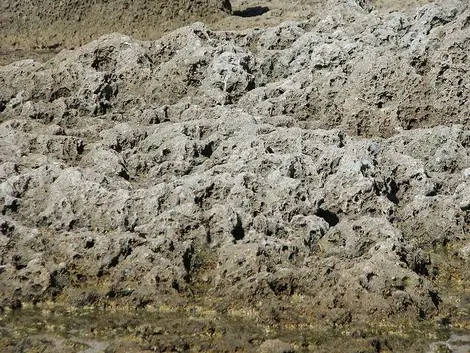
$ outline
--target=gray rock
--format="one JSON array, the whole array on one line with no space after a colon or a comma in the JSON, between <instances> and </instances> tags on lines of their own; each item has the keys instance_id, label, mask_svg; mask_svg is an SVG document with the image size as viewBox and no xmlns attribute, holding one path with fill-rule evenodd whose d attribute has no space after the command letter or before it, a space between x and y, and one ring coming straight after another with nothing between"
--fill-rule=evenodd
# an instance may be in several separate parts
<instances>
[{"instance_id":1,"label":"gray rock","mask_svg":"<svg viewBox=\"0 0 470 353\"><path fill-rule=\"evenodd\" d=\"M291 353L295 352L295 351L292 346L278 339L274 339L270 340L267 340L261 344L261 345L258 350L258 352L263 353Z\"/></svg>"},{"instance_id":2,"label":"gray rock","mask_svg":"<svg viewBox=\"0 0 470 353\"><path fill-rule=\"evenodd\" d=\"M441 266L428 255L438 244L457 246L468 234L468 178L470 134L467 127L470 80L465 60L468 50L468 5L461 3L426 5L414 16L397 13L382 14L363 1L334 1L323 21L288 22L274 28L215 33L199 23L178 30L154 42L143 42L118 34L108 35L73 51L63 51L45 64L25 60L0 68L0 99L6 106L0 114L0 231L1 300L37 301L59 298L79 306L111 299L136 306L205 297L207 306L217 302L256 309L268 321L269 307L282 306L289 320L322 317L335 325L387 315L430 316L439 312L439 284L432 275Z\"/></svg>"}]
</instances>

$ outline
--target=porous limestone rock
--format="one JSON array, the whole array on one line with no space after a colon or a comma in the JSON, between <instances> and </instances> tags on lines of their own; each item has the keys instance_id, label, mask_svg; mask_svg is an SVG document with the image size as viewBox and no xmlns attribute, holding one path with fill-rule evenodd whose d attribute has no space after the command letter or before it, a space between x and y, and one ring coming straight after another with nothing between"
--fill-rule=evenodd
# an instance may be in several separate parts
<instances>
[{"instance_id":1,"label":"porous limestone rock","mask_svg":"<svg viewBox=\"0 0 470 353\"><path fill-rule=\"evenodd\" d=\"M207 305L255 309L263 320L325 319L337 326L356 320L388 316L429 317L439 312L443 294L435 278L440 266L428 254L437 246L458 244L468 236L469 204L470 133L468 127L470 10L465 2L457 1L425 5L414 16L374 11L365 1L332 1L325 16L302 22L288 22L274 28L215 33L199 23L180 29L156 41L144 42L114 33L72 51L63 51L45 64L27 60L0 67L0 286L2 304L63 298L76 306L114 301L140 306L204 298Z\"/></svg>"}]
</instances>

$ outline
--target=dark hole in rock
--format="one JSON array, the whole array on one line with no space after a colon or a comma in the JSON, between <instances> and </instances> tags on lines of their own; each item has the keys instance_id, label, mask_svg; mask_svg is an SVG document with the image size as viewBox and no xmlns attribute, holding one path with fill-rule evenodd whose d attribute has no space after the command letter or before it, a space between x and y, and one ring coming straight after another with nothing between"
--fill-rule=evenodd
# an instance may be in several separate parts
<instances>
[{"instance_id":1,"label":"dark hole in rock","mask_svg":"<svg viewBox=\"0 0 470 353\"><path fill-rule=\"evenodd\" d=\"M130 177L126 170L122 169L119 173L118 175L127 181L131 180L130 179Z\"/></svg>"},{"instance_id":2,"label":"dark hole in rock","mask_svg":"<svg viewBox=\"0 0 470 353\"><path fill-rule=\"evenodd\" d=\"M58 42L53 44L47 45L45 47L46 49L51 50L55 50L61 47L62 45L62 43Z\"/></svg>"},{"instance_id":3,"label":"dark hole in rock","mask_svg":"<svg viewBox=\"0 0 470 353\"><path fill-rule=\"evenodd\" d=\"M114 288L112 288L106 293L106 297L111 298L116 298L117 296L116 292Z\"/></svg>"},{"instance_id":4,"label":"dark hole in rock","mask_svg":"<svg viewBox=\"0 0 470 353\"><path fill-rule=\"evenodd\" d=\"M437 309L439 309L439 306L442 301L437 292L429 291L429 295L432 301L436 308Z\"/></svg>"},{"instance_id":5,"label":"dark hole in rock","mask_svg":"<svg viewBox=\"0 0 470 353\"><path fill-rule=\"evenodd\" d=\"M241 240L243 239L245 235L245 231L244 231L241 219L239 215L237 215L237 223L232 231L232 235L237 242L237 240Z\"/></svg>"},{"instance_id":6,"label":"dark hole in rock","mask_svg":"<svg viewBox=\"0 0 470 353\"><path fill-rule=\"evenodd\" d=\"M3 214L1 215L6 215L7 211L12 211L10 212L16 213L17 212L19 207L19 203L17 199L14 200L7 204L4 204L4 207L1 213Z\"/></svg>"},{"instance_id":7,"label":"dark hole in rock","mask_svg":"<svg viewBox=\"0 0 470 353\"><path fill-rule=\"evenodd\" d=\"M315 214L319 217L324 219L329 225L331 227L333 227L339 223L339 219L337 215L331 211L320 208L318 208Z\"/></svg>"},{"instance_id":8,"label":"dark hole in rock","mask_svg":"<svg viewBox=\"0 0 470 353\"><path fill-rule=\"evenodd\" d=\"M65 87L61 87L52 93L50 98L49 101L51 102L62 97L65 98L70 97L71 93L69 89Z\"/></svg>"},{"instance_id":9,"label":"dark hole in rock","mask_svg":"<svg viewBox=\"0 0 470 353\"><path fill-rule=\"evenodd\" d=\"M452 322L450 318L448 317L443 317L445 318L441 318L437 320L438 327L439 326L448 326L452 324Z\"/></svg>"},{"instance_id":10,"label":"dark hole in rock","mask_svg":"<svg viewBox=\"0 0 470 353\"><path fill-rule=\"evenodd\" d=\"M257 6L255 7L250 7L246 9L242 10L237 10L233 12L233 15L241 17L253 17L260 16L269 11L268 7L261 6Z\"/></svg>"},{"instance_id":11,"label":"dark hole in rock","mask_svg":"<svg viewBox=\"0 0 470 353\"><path fill-rule=\"evenodd\" d=\"M93 68L98 71L112 71L116 65L117 61L109 56L111 55L114 48L113 49L109 49L102 51L97 51L93 60L91 64L92 68Z\"/></svg>"},{"instance_id":12,"label":"dark hole in rock","mask_svg":"<svg viewBox=\"0 0 470 353\"><path fill-rule=\"evenodd\" d=\"M17 271L27 267L27 262L29 261L24 259L19 255L14 255L12 258L12 263Z\"/></svg>"},{"instance_id":13,"label":"dark hole in rock","mask_svg":"<svg viewBox=\"0 0 470 353\"><path fill-rule=\"evenodd\" d=\"M192 264L193 250L192 248L188 248L183 255L183 264L186 271L188 274L191 270Z\"/></svg>"},{"instance_id":14,"label":"dark hole in rock","mask_svg":"<svg viewBox=\"0 0 470 353\"><path fill-rule=\"evenodd\" d=\"M77 144L77 152L78 154L82 154L84 151L85 146L84 145L83 141L79 141Z\"/></svg>"},{"instance_id":15,"label":"dark hole in rock","mask_svg":"<svg viewBox=\"0 0 470 353\"><path fill-rule=\"evenodd\" d=\"M110 85L109 84L102 87L97 93L96 91L94 92L99 94L99 98L102 99L109 100L116 96L117 92L117 90Z\"/></svg>"},{"instance_id":16,"label":"dark hole in rock","mask_svg":"<svg viewBox=\"0 0 470 353\"><path fill-rule=\"evenodd\" d=\"M388 184L388 189L386 195L387 199L394 203L394 204L398 204L399 202L399 198L398 200L397 194L399 190L398 186L394 180L390 179L387 184Z\"/></svg>"},{"instance_id":17,"label":"dark hole in rock","mask_svg":"<svg viewBox=\"0 0 470 353\"><path fill-rule=\"evenodd\" d=\"M95 244L95 240L93 239L88 239L85 244L85 249L88 249L93 248Z\"/></svg>"},{"instance_id":18,"label":"dark hole in rock","mask_svg":"<svg viewBox=\"0 0 470 353\"><path fill-rule=\"evenodd\" d=\"M68 283L67 284L67 280L61 273L60 275L58 271L54 271L51 273L50 280L50 286L49 290L53 289L51 294L58 294Z\"/></svg>"},{"instance_id":19,"label":"dark hole in rock","mask_svg":"<svg viewBox=\"0 0 470 353\"><path fill-rule=\"evenodd\" d=\"M289 178L293 178L294 180L296 173L295 165L291 164L288 169L288 174Z\"/></svg>"},{"instance_id":20,"label":"dark hole in rock","mask_svg":"<svg viewBox=\"0 0 470 353\"><path fill-rule=\"evenodd\" d=\"M42 122L47 124L52 122L54 118L54 116L50 114L44 112L40 112L30 116L30 118L34 120L38 120Z\"/></svg>"},{"instance_id":21,"label":"dark hole in rock","mask_svg":"<svg viewBox=\"0 0 470 353\"><path fill-rule=\"evenodd\" d=\"M16 228L12 225L11 225L5 221L4 220L1 224L0 222L0 233L7 236L11 234L11 232Z\"/></svg>"},{"instance_id":22,"label":"dark hole in rock","mask_svg":"<svg viewBox=\"0 0 470 353\"><path fill-rule=\"evenodd\" d=\"M428 276L429 274L427 267L428 263L425 263L421 261L417 261L413 264L412 269L413 271L419 275Z\"/></svg>"},{"instance_id":23,"label":"dark hole in rock","mask_svg":"<svg viewBox=\"0 0 470 353\"><path fill-rule=\"evenodd\" d=\"M205 145L201 152L201 155L208 158L212 155L213 151L213 147L212 149L213 144L212 142L206 145Z\"/></svg>"},{"instance_id":24,"label":"dark hole in rock","mask_svg":"<svg viewBox=\"0 0 470 353\"><path fill-rule=\"evenodd\" d=\"M180 290L179 282L175 279L173 279L171 286L174 290L175 289L178 293Z\"/></svg>"},{"instance_id":25,"label":"dark hole in rock","mask_svg":"<svg viewBox=\"0 0 470 353\"><path fill-rule=\"evenodd\" d=\"M246 89L246 91L250 91L256 88L256 85L254 81L249 81L251 82L248 82ZM247 69L244 70L248 72L251 73L248 67Z\"/></svg>"},{"instance_id":26,"label":"dark hole in rock","mask_svg":"<svg viewBox=\"0 0 470 353\"><path fill-rule=\"evenodd\" d=\"M22 308L22 304L20 300L16 298L12 300L10 304L10 309L15 310L20 309Z\"/></svg>"},{"instance_id":27,"label":"dark hole in rock","mask_svg":"<svg viewBox=\"0 0 470 353\"><path fill-rule=\"evenodd\" d=\"M106 294L107 297L110 298L120 298L130 296L135 291L132 289L123 289L117 290L113 288L111 288Z\"/></svg>"},{"instance_id":28,"label":"dark hole in rock","mask_svg":"<svg viewBox=\"0 0 470 353\"><path fill-rule=\"evenodd\" d=\"M110 147L110 148L119 153L122 152L123 148L119 142L115 143L117 144L112 144Z\"/></svg>"},{"instance_id":29,"label":"dark hole in rock","mask_svg":"<svg viewBox=\"0 0 470 353\"><path fill-rule=\"evenodd\" d=\"M373 348L375 352L380 353L381 351L381 342L377 339L372 339L371 343L370 343Z\"/></svg>"},{"instance_id":30,"label":"dark hole in rock","mask_svg":"<svg viewBox=\"0 0 470 353\"><path fill-rule=\"evenodd\" d=\"M210 244L212 242L212 238L211 234L210 229L207 229L206 232L206 240L207 244Z\"/></svg>"},{"instance_id":31,"label":"dark hole in rock","mask_svg":"<svg viewBox=\"0 0 470 353\"><path fill-rule=\"evenodd\" d=\"M202 207L203 202L204 198L203 196L196 196L194 199L195 204L199 206L200 207Z\"/></svg>"},{"instance_id":32,"label":"dark hole in rock","mask_svg":"<svg viewBox=\"0 0 470 353\"><path fill-rule=\"evenodd\" d=\"M16 270L21 270L27 267L27 265L19 263L15 263L14 265Z\"/></svg>"},{"instance_id":33,"label":"dark hole in rock","mask_svg":"<svg viewBox=\"0 0 470 353\"><path fill-rule=\"evenodd\" d=\"M432 28L445 25L445 24L449 23L449 20L447 20L438 16L434 16L431 20L431 24L430 22L431 28Z\"/></svg>"},{"instance_id":34,"label":"dark hole in rock","mask_svg":"<svg viewBox=\"0 0 470 353\"><path fill-rule=\"evenodd\" d=\"M412 254L410 254L405 251L400 254L400 260L406 264L412 271L419 275L425 276L429 276L429 272L427 268L427 266L431 264L429 257L425 258L423 258L419 256L409 256Z\"/></svg>"},{"instance_id":35,"label":"dark hole in rock","mask_svg":"<svg viewBox=\"0 0 470 353\"><path fill-rule=\"evenodd\" d=\"M280 295L285 294L292 295L296 292L295 291L294 287L289 284L282 281L274 281L269 283L270 288L276 295Z\"/></svg>"},{"instance_id":36,"label":"dark hole in rock","mask_svg":"<svg viewBox=\"0 0 470 353\"><path fill-rule=\"evenodd\" d=\"M438 195L442 187L443 186L439 184L435 184L432 190L431 190L424 195L427 196L434 196Z\"/></svg>"},{"instance_id":37,"label":"dark hole in rock","mask_svg":"<svg viewBox=\"0 0 470 353\"><path fill-rule=\"evenodd\" d=\"M0 113L2 113L6 108L6 102L2 101L0 101Z\"/></svg>"},{"instance_id":38,"label":"dark hole in rock","mask_svg":"<svg viewBox=\"0 0 470 353\"><path fill-rule=\"evenodd\" d=\"M110 268L116 267L119 263L120 254L118 254L116 255L111 258L107 267Z\"/></svg>"},{"instance_id":39,"label":"dark hole in rock","mask_svg":"<svg viewBox=\"0 0 470 353\"><path fill-rule=\"evenodd\" d=\"M419 314L418 314L420 319L423 320L427 319L426 318L426 314L424 310L420 308L419 310Z\"/></svg>"}]
</instances>

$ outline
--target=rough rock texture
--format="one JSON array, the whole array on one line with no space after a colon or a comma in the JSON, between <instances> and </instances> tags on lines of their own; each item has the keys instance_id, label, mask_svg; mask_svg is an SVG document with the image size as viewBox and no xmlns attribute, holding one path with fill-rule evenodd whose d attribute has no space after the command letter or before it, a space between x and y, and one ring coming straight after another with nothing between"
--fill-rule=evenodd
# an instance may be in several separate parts
<instances>
[{"instance_id":1,"label":"rough rock texture","mask_svg":"<svg viewBox=\"0 0 470 353\"><path fill-rule=\"evenodd\" d=\"M28 59L0 68L0 289L3 303L18 306L23 301L64 300L78 306L121 301L137 307L205 298L206 303L217 303L217 307L254 309L263 320L327 320L338 326L353 320L399 316L426 318L437 314L445 297L437 281L441 263L432 260L429 253L439 246L454 247L467 241L470 204L470 133L468 129L470 10L464 1L425 5L415 15L377 13L366 1L341 0L330 2L327 12L305 22L288 22L274 28L229 32L212 32L199 23L178 30L154 42L142 42L115 33L73 51L63 51L44 65ZM461 251L458 256L465 262L469 252Z\"/></svg>"},{"instance_id":2,"label":"rough rock texture","mask_svg":"<svg viewBox=\"0 0 470 353\"><path fill-rule=\"evenodd\" d=\"M0 31L2 35L0 47L8 46L24 48L53 48L61 46L74 46L86 43L100 35L118 31L141 37L155 37L196 19L203 19L209 21L215 21L231 11L231 5L229 0L202 0L198 1L188 0L111 0L65 0L61 1L51 0L41 0L32 2L28 0L1 0L0 5Z\"/></svg>"},{"instance_id":3,"label":"rough rock texture","mask_svg":"<svg viewBox=\"0 0 470 353\"><path fill-rule=\"evenodd\" d=\"M89 42L111 32L119 32L143 40L155 40L170 31L198 20L203 20L208 27L215 30L238 30L250 28L271 27L276 26L285 21L303 21L311 18L325 6L327 0L273 0L191 1L172 1L168 2L139 0L127 1L93 1L89 0L53 2L49 0L34 0L34 7L25 1L3 0L0 4L0 65L6 65L25 58L43 62L48 60L63 49L69 49ZM384 12L397 11L408 11L432 0L372 0L371 4L374 8Z\"/></svg>"}]
</instances>

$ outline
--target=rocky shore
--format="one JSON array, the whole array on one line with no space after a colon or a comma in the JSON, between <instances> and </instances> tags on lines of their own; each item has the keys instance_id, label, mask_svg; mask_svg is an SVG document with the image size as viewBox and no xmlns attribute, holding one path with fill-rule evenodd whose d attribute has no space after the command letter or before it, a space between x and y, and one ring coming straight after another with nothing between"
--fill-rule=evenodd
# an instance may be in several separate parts
<instances>
[{"instance_id":1,"label":"rocky shore","mask_svg":"<svg viewBox=\"0 0 470 353\"><path fill-rule=\"evenodd\" d=\"M142 41L120 34L110 34L74 50L64 50L45 63L25 59L0 68L0 306L6 311L43 305L76 308L106 308L155 311L193 308L248 318L260 325L336 328L418 322L467 322L470 306L469 280L470 162L469 97L470 7L466 1L447 1L424 5L412 13L378 11L365 0L333 0L309 20L284 22L276 27L217 32L198 22L153 41Z\"/></svg>"},{"instance_id":2,"label":"rocky shore","mask_svg":"<svg viewBox=\"0 0 470 353\"><path fill-rule=\"evenodd\" d=\"M51 49L83 45L98 36L118 31L138 37L149 37L158 36L164 33L196 20L216 21L231 13L231 3L227 0L206 0L202 1L182 0L167 1L163 0L99 0L95 1L85 0L44 0L32 2L27 0L3 0L0 4L0 31L2 35L0 42L0 47L5 47L27 49Z\"/></svg>"}]
</instances>

